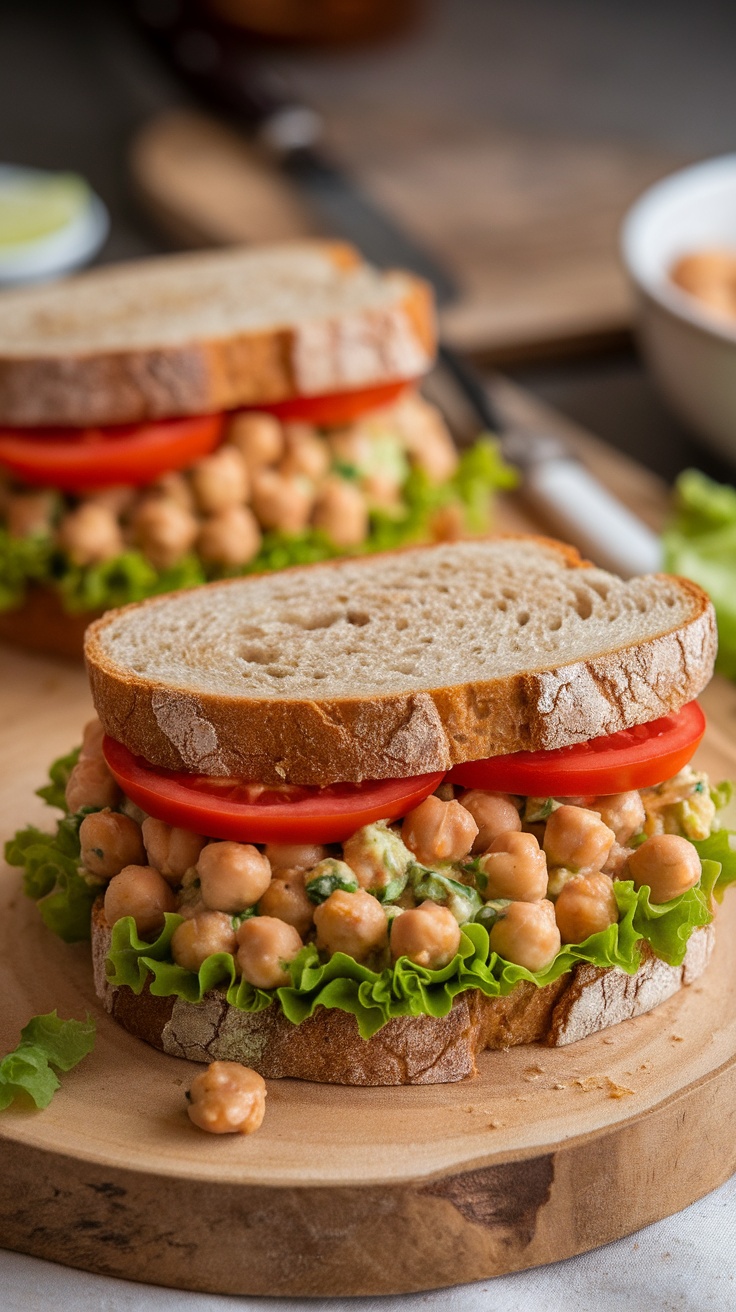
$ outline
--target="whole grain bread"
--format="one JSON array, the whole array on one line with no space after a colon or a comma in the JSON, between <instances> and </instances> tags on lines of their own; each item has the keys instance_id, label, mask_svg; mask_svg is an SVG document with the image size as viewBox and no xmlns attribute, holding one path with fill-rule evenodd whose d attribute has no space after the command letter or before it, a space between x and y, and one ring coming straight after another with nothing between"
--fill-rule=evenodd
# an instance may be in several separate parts
<instances>
[{"instance_id":1,"label":"whole grain bread","mask_svg":"<svg viewBox=\"0 0 736 1312\"><path fill-rule=\"evenodd\" d=\"M55 283L0 294L0 423L19 425L95 425L210 412L376 385L423 374L432 362L436 339L430 286L409 274L373 270L349 244L316 240L172 255L95 269Z\"/></svg>"},{"instance_id":2,"label":"whole grain bread","mask_svg":"<svg viewBox=\"0 0 736 1312\"><path fill-rule=\"evenodd\" d=\"M540 537L508 536L420 548L248 577L158 598L108 614L88 629L85 649L94 703L107 733L156 766L222 776L235 775L268 783L316 784L411 776L498 754L561 747L653 720L697 697L712 675L716 641L713 609L705 593L692 582L661 574L624 581L584 563L573 549Z\"/></svg>"},{"instance_id":3,"label":"whole grain bread","mask_svg":"<svg viewBox=\"0 0 736 1312\"><path fill-rule=\"evenodd\" d=\"M137 996L128 986L111 987L105 969L111 934L100 898L93 909L92 940L96 991L108 1012L124 1029L169 1054L195 1061L238 1060L268 1078L286 1077L347 1085L380 1086L455 1082L476 1073L476 1056L486 1049L502 1049L533 1042L557 1046L574 1042L609 1026L650 1011L700 975L707 965L715 939L712 925L692 933L683 967L670 967L646 949L641 966L633 977L616 968L605 970L582 964L543 989L523 980L505 998L488 998L476 989L458 995L449 1014L441 1019L425 1016L393 1018L368 1041L361 1039L354 1016L338 1009L318 1008L314 1015L295 1027L275 1004L257 1013L245 1013L227 1004L224 994L212 990L199 1004L151 995L147 988Z\"/></svg>"}]
</instances>

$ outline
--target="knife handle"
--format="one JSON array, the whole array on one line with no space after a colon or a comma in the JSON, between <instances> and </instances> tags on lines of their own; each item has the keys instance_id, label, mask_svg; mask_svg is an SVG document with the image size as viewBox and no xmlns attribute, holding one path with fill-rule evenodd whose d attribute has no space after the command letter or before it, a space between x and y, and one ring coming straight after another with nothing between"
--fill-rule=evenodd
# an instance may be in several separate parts
<instances>
[{"instance_id":1,"label":"knife handle","mask_svg":"<svg viewBox=\"0 0 736 1312\"><path fill-rule=\"evenodd\" d=\"M655 572L662 570L662 549L658 536L601 485L599 481L574 457L562 457L543 461L529 467L524 480L523 490L527 499L556 532L577 546L596 563L627 578L637 574Z\"/></svg>"}]
</instances>

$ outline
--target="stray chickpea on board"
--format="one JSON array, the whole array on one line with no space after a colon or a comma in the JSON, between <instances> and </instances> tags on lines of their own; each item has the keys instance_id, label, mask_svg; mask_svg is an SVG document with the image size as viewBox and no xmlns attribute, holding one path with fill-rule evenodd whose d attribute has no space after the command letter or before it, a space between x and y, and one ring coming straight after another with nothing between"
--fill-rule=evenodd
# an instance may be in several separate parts
<instances>
[{"instance_id":1,"label":"stray chickpea on board","mask_svg":"<svg viewBox=\"0 0 736 1312\"><path fill-rule=\"evenodd\" d=\"M236 1062L215 1061L207 1069L196 1076L187 1094L189 1118L197 1127L210 1133L219 1134L234 1133L251 1134L261 1126L265 1112L266 1084L262 1077L253 1070Z\"/></svg>"}]
</instances>

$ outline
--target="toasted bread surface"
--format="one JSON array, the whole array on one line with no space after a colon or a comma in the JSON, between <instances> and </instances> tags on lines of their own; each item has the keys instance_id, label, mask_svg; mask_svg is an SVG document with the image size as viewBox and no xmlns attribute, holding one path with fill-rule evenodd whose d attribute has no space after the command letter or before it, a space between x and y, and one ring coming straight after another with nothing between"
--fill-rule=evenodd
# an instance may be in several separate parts
<instances>
[{"instance_id":1,"label":"toasted bread surface","mask_svg":"<svg viewBox=\"0 0 736 1312\"><path fill-rule=\"evenodd\" d=\"M53 284L0 294L0 423L24 426L109 424L208 412L377 385L422 374L432 362L436 342L430 286L407 273L378 271L365 264L349 244L325 241L301 241L256 248L187 253L99 268Z\"/></svg>"},{"instance_id":2,"label":"toasted bread surface","mask_svg":"<svg viewBox=\"0 0 736 1312\"><path fill-rule=\"evenodd\" d=\"M361 1039L353 1014L320 1007L297 1027L288 1021L276 1004L256 1013L243 1013L227 1003L223 994L213 990L197 1005L175 997L157 998L146 989L136 996L127 986L113 987L106 980L105 965L111 936L100 898L93 909L92 932L96 992L112 1016L126 1030L167 1053L194 1061L236 1060L254 1068L266 1078L287 1077L347 1085L382 1086L455 1082L476 1073L476 1056L486 1049L504 1049L524 1043L567 1044L652 1009L703 973L715 942L713 926L693 932L684 965L672 968L646 950L640 969L632 977L615 968L604 970L582 964L543 989L523 981L505 998L488 998L476 989L458 995L449 1014L441 1018L422 1016L393 1018L369 1040Z\"/></svg>"},{"instance_id":3,"label":"toasted bread surface","mask_svg":"<svg viewBox=\"0 0 736 1312\"><path fill-rule=\"evenodd\" d=\"M449 768L454 764L517 751L557 748L654 720L695 698L711 677L716 641L713 609L705 593L689 581L660 574L624 581L588 565L569 547L538 537L496 537L304 567L207 586L111 612L88 629L85 651L95 705L107 733L155 766L215 775L233 775L263 781L314 784L409 776Z\"/></svg>"}]
</instances>

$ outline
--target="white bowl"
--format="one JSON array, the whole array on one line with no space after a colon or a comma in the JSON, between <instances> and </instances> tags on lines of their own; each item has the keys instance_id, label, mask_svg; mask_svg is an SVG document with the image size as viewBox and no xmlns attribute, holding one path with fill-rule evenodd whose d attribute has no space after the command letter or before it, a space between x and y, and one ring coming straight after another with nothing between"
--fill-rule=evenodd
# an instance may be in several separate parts
<instances>
[{"instance_id":1,"label":"white bowl","mask_svg":"<svg viewBox=\"0 0 736 1312\"><path fill-rule=\"evenodd\" d=\"M44 234L27 240L0 247L0 288L17 284L38 281L63 275L90 261L102 246L109 231L109 215L101 199L85 184L81 185L78 205L72 209L66 222ZM27 186L31 188L54 178L54 174L43 170L4 164L0 164L0 191L5 188L12 190Z\"/></svg>"},{"instance_id":2,"label":"white bowl","mask_svg":"<svg viewBox=\"0 0 736 1312\"><path fill-rule=\"evenodd\" d=\"M637 296L640 340L645 355L666 399L685 422L731 460L736 459L736 324L721 320L670 281L669 271L679 256L714 247L736 249L736 153L689 167L650 187L631 208L624 222L622 234L623 257Z\"/></svg>"}]
</instances>

